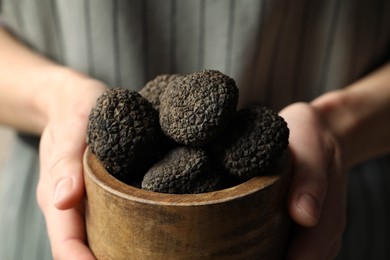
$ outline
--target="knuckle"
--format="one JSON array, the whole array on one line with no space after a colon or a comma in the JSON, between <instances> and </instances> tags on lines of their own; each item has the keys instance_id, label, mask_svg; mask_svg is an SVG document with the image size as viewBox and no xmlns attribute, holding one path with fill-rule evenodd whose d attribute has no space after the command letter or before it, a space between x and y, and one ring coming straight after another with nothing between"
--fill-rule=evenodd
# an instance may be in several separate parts
<instances>
[{"instance_id":1,"label":"knuckle","mask_svg":"<svg viewBox=\"0 0 390 260\"><path fill-rule=\"evenodd\" d=\"M317 185L319 190L324 191L326 191L328 187L328 180L326 175L324 174L315 174L314 177L314 179Z\"/></svg>"},{"instance_id":2,"label":"knuckle","mask_svg":"<svg viewBox=\"0 0 390 260\"><path fill-rule=\"evenodd\" d=\"M52 174L55 173L57 168L61 167L62 164L66 162L68 158L66 153L61 153L57 155L51 160L51 162L48 168L48 172L50 175L54 175Z\"/></svg>"},{"instance_id":3,"label":"knuckle","mask_svg":"<svg viewBox=\"0 0 390 260\"><path fill-rule=\"evenodd\" d=\"M39 207L43 212L45 208L46 208L48 203L47 200L47 196L45 196L45 191L41 180L39 180L36 191L36 200Z\"/></svg>"}]
</instances>

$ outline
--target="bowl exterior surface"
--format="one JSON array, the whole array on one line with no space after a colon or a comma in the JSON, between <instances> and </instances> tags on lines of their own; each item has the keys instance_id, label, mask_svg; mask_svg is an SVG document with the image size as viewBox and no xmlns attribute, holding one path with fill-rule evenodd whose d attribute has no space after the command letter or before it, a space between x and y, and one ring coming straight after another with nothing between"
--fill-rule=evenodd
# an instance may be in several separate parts
<instances>
[{"instance_id":1,"label":"bowl exterior surface","mask_svg":"<svg viewBox=\"0 0 390 260\"><path fill-rule=\"evenodd\" d=\"M84 158L84 171L86 190L86 226L89 245L97 259L111 259L115 260L126 259L282 259L284 254L289 235L290 219L286 210L286 199L289 182L289 162L275 170L285 171L281 174L254 178L244 183L225 190L201 194L189 195L164 194L140 190L122 183L107 173L93 154L86 150ZM289 158L284 160L290 162Z\"/></svg>"}]
</instances>

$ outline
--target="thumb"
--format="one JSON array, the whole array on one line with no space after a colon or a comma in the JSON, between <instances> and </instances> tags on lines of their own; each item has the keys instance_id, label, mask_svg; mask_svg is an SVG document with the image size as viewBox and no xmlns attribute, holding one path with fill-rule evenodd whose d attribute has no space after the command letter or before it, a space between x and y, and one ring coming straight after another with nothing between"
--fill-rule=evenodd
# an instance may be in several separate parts
<instances>
[{"instance_id":1,"label":"thumb","mask_svg":"<svg viewBox=\"0 0 390 260\"><path fill-rule=\"evenodd\" d=\"M290 106L286 109L281 111L281 114L288 123L290 131L289 143L292 155L293 163L293 175L290 188L288 208L290 214L294 221L303 226L310 227L314 226L318 223L328 188L327 171L329 158L328 147L325 135L321 124L315 111L307 104L300 103Z\"/></svg>"},{"instance_id":2,"label":"thumb","mask_svg":"<svg viewBox=\"0 0 390 260\"><path fill-rule=\"evenodd\" d=\"M42 135L41 144L43 173L51 180L53 201L55 206L59 209L66 209L74 207L82 198L84 193L83 167L82 158L86 146L85 141L85 134L86 128L84 120L78 121L72 119L68 120L64 120L59 123L54 122L49 124Z\"/></svg>"},{"instance_id":3,"label":"thumb","mask_svg":"<svg viewBox=\"0 0 390 260\"><path fill-rule=\"evenodd\" d=\"M314 166L312 162L303 161L301 157L306 158L308 157L303 154L299 154L292 150L294 163L294 176L291 184L289 196L289 212L294 221L300 225L310 227L316 226L320 218L327 191L327 186L326 172Z\"/></svg>"}]
</instances>

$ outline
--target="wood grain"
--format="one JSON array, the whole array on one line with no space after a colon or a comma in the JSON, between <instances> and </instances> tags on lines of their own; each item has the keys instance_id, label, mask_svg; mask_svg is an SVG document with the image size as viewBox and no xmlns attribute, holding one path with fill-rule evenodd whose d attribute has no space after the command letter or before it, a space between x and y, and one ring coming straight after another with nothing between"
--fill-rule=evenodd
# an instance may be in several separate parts
<instances>
[{"instance_id":1,"label":"wood grain","mask_svg":"<svg viewBox=\"0 0 390 260\"><path fill-rule=\"evenodd\" d=\"M84 160L85 181L87 194L86 205L86 219L88 240L90 248L98 259L230 259L283 259L286 245L289 235L290 220L286 211L286 196L289 183L290 167L290 158L287 152L280 164L273 173L268 176L254 178L242 184L224 190L206 193L182 195L157 193L143 190L124 184L108 174L94 155L86 149Z\"/></svg>"}]
</instances>

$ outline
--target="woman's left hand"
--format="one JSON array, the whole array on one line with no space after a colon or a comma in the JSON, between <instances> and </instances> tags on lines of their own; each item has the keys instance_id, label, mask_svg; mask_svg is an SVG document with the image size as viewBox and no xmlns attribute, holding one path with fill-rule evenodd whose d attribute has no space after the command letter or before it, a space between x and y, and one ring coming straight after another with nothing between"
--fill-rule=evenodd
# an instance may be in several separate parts
<instances>
[{"instance_id":1,"label":"woman's left hand","mask_svg":"<svg viewBox=\"0 0 390 260\"><path fill-rule=\"evenodd\" d=\"M310 260L317 259L333 259L337 254L340 248L341 238L346 222L346 178L339 145L333 134L324 123L319 113L312 105L304 103L295 103L282 110L280 114L286 121L290 130L289 142L293 160L293 175L288 200L288 210L296 225L296 229L288 253L288 259Z\"/></svg>"}]
</instances>

